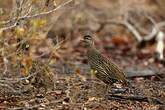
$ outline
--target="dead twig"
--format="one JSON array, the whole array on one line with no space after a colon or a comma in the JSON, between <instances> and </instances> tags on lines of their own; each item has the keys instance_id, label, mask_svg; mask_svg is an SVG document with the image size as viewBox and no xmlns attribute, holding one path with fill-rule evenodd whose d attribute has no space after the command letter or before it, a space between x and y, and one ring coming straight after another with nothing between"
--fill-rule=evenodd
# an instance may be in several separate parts
<instances>
[{"instance_id":1,"label":"dead twig","mask_svg":"<svg viewBox=\"0 0 165 110\"><path fill-rule=\"evenodd\" d=\"M164 38L164 33L160 31L156 37L156 41L157 43L155 52L155 56L157 60L162 61L164 60L164 54L163 56L164 46L164 40L163 42Z\"/></svg>"},{"instance_id":2,"label":"dead twig","mask_svg":"<svg viewBox=\"0 0 165 110\"><path fill-rule=\"evenodd\" d=\"M2 31L3 31L14 28L15 27L19 24L18 21L25 20L34 18L41 17L48 15L58 10L68 4L74 0L67 0L69 1L65 2L62 4L51 10L44 12L38 13L33 15L29 15L29 13L31 9L31 7L28 12L26 12L28 13L23 16L13 17L15 18L6 21L2 21L1 25L2 24L4 25L7 24L13 22L11 21L16 21L18 22L15 22L15 23L11 25L0 29Z\"/></svg>"}]
</instances>

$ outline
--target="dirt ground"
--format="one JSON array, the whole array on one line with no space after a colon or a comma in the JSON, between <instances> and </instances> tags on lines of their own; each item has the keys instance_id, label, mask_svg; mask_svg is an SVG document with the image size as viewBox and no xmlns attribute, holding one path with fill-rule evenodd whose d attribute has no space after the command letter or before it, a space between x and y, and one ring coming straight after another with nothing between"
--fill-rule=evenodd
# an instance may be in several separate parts
<instances>
[{"instance_id":1,"label":"dirt ground","mask_svg":"<svg viewBox=\"0 0 165 110\"><path fill-rule=\"evenodd\" d=\"M164 62L155 61L154 56L155 46L155 42L146 42L144 46L138 47L138 42L132 34L125 27L118 25L113 25L107 22L109 20L119 20L123 17L123 13L129 12L130 16L144 28L148 28L147 32L151 30L151 24L147 23L142 13L149 13L157 21L165 19L163 14L162 16L163 9L157 0L152 1L146 0L137 1L135 0L128 0L126 3L121 0L84 0L86 1L80 0L70 5L53 14L47 18L50 22L42 30L44 34L43 35L42 41L32 43L34 49L36 49L34 57L42 55L31 68L29 73L33 75L25 78L12 78L18 74L7 75L8 79L4 74L1 75L0 83L4 86L0 86L0 109L23 110L75 110L165 110L165 75ZM96 48L105 56L120 66L125 72L130 83L131 83L132 87L125 87L115 83L110 90L106 91L106 85L91 74L87 59L85 53L85 49L79 44L84 35L89 33L93 35ZM60 48L50 55L50 50L48 50L46 41L51 42L50 44L55 45L62 41ZM6 83L15 89L14 90L4 85ZM138 13L137 16L134 12ZM50 63L47 62L51 59ZM45 53L47 54L41 55Z\"/></svg>"}]
</instances>

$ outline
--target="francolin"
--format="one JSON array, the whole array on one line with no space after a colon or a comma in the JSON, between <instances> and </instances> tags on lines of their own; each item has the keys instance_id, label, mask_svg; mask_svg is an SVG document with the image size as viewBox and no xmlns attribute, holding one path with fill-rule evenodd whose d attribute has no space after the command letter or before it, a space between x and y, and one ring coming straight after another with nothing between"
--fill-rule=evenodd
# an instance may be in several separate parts
<instances>
[{"instance_id":1,"label":"francolin","mask_svg":"<svg viewBox=\"0 0 165 110\"><path fill-rule=\"evenodd\" d=\"M111 86L113 83L118 82L122 83L123 84L128 86L128 82L127 82L125 74L122 69L121 69L114 63L110 60L105 57L100 53L97 50L94 45L94 42L91 36L89 35L85 35L83 41L82 39L83 45L87 50L86 54L88 59L87 58L89 65L90 65L92 70L93 70L95 76L102 81L107 85L107 87Z\"/></svg>"}]
</instances>

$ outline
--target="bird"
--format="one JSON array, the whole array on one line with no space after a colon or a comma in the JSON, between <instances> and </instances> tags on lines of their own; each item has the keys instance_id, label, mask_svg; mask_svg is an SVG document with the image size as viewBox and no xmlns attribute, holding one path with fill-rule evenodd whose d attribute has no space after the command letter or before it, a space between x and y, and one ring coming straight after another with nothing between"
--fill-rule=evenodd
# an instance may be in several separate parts
<instances>
[{"instance_id":1,"label":"bird","mask_svg":"<svg viewBox=\"0 0 165 110\"><path fill-rule=\"evenodd\" d=\"M106 57L104 56L95 48L93 39L91 35L85 35L83 39L82 38L83 47L87 49L86 50L87 61L91 68L92 71L93 69L94 76L103 82L107 85L106 88L108 88L113 84L117 82L119 82L127 86L129 85L128 80L127 82L126 76L123 70L116 64L110 60Z\"/></svg>"}]
</instances>

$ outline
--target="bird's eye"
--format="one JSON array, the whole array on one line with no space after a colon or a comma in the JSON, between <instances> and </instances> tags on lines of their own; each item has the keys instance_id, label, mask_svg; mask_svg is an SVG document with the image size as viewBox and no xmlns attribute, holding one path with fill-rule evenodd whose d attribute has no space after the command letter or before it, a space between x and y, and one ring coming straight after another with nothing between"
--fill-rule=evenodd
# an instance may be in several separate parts
<instances>
[{"instance_id":1,"label":"bird's eye","mask_svg":"<svg viewBox=\"0 0 165 110\"><path fill-rule=\"evenodd\" d=\"M91 36L87 35L83 37L85 38L84 39L88 40L92 40Z\"/></svg>"}]
</instances>

